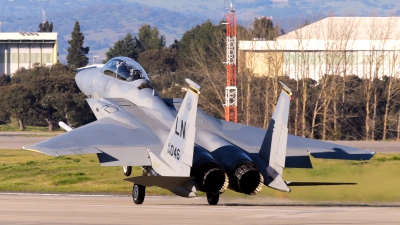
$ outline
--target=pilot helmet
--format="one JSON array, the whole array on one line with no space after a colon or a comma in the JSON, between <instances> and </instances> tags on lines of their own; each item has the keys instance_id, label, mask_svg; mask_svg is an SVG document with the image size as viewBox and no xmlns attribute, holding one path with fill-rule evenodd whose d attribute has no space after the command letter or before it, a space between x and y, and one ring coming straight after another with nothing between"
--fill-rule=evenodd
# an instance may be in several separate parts
<instances>
[{"instance_id":1,"label":"pilot helmet","mask_svg":"<svg viewBox=\"0 0 400 225\"><path fill-rule=\"evenodd\" d=\"M141 79L142 78L142 74L141 70L131 68L130 71L130 76L131 80Z\"/></svg>"}]
</instances>

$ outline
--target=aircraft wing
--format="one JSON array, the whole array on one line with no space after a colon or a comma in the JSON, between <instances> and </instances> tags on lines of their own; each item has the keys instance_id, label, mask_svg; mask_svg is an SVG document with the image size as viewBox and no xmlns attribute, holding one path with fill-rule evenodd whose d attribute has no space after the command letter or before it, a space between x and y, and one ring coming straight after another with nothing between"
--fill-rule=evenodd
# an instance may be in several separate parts
<instances>
[{"instance_id":1,"label":"aircraft wing","mask_svg":"<svg viewBox=\"0 0 400 225\"><path fill-rule=\"evenodd\" d=\"M160 143L160 140L150 131L142 127L137 127L123 123L108 117L106 117L58 136L36 144L35 145L23 147L24 149L39 152L53 156L59 156L73 154L82 154L97 153L100 162L103 166L130 165L151 165L147 148L148 146Z\"/></svg>"}]
</instances>

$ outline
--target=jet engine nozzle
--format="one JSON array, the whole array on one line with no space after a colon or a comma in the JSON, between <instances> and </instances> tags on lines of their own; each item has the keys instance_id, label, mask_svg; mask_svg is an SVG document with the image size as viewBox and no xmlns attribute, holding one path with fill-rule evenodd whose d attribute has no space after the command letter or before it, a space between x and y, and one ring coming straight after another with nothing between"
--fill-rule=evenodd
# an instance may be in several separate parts
<instances>
[{"instance_id":1,"label":"jet engine nozzle","mask_svg":"<svg viewBox=\"0 0 400 225\"><path fill-rule=\"evenodd\" d=\"M209 192L221 194L227 190L229 182L228 176L223 172L217 164L213 162L209 162L204 164L199 168L195 178L197 183L198 183L199 190L206 192Z\"/></svg>"},{"instance_id":2,"label":"jet engine nozzle","mask_svg":"<svg viewBox=\"0 0 400 225\"><path fill-rule=\"evenodd\" d=\"M249 161L240 164L234 169L232 174L230 174L230 181L229 188L235 191L250 195L254 195L258 193L262 190L264 179L262 175L258 170L256 166L253 162Z\"/></svg>"},{"instance_id":3,"label":"jet engine nozzle","mask_svg":"<svg viewBox=\"0 0 400 225\"><path fill-rule=\"evenodd\" d=\"M199 146L195 145L194 148L193 166L191 172L191 176L195 177L196 182L200 191L206 192L210 192L216 194L220 194L227 190L229 184L229 180L227 175L221 168L217 161L211 156L209 152Z\"/></svg>"},{"instance_id":4,"label":"jet engine nozzle","mask_svg":"<svg viewBox=\"0 0 400 225\"><path fill-rule=\"evenodd\" d=\"M245 152L245 151L221 138L222 137L213 137L212 139L219 142L222 146L218 148L211 152L212 157L221 165L223 170L228 174L229 182L229 186L228 188L234 191L250 195L254 195L261 191L264 181L264 177L260 173L257 166ZM208 148L212 148L210 145Z\"/></svg>"}]
</instances>

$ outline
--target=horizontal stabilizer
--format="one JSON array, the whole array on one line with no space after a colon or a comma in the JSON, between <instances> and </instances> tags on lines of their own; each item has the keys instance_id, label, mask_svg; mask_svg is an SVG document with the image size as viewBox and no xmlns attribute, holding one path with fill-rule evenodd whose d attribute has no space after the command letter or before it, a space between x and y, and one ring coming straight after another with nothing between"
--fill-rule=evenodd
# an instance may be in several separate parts
<instances>
[{"instance_id":1,"label":"horizontal stabilizer","mask_svg":"<svg viewBox=\"0 0 400 225\"><path fill-rule=\"evenodd\" d=\"M312 169L313 167L308 153L306 150L302 150L288 151L290 150L288 147L285 163L285 168L308 168Z\"/></svg>"},{"instance_id":2,"label":"horizontal stabilizer","mask_svg":"<svg viewBox=\"0 0 400 225\"><path fill-rule=\"evenodd\" d=\"M124 179L124 180L138 184L145 186L155 186L167 189L170 189L181 186L186 183L195 178L193 177L182 177L162 176L140 176L136 177L133 177Z\"/></svg>"},{"instance_id":3,"label":"horizontal stabilizer","mask_svg":"<svg viewBox=\"0 0 400 225\"><path fill-rule=\"evenodd\" d=\"M288 141L288 150L293 151L291 152L296 152L300 150L306 150L311 155L316 158L330 159L353 160L368 160L375 155L375 152L370 151L363 149L346 146L340 145L335 143L331 143L317 140L311 139L290 135L289 134Z\"/></svg>"},{"instance_id":4,"label":"horizontal stabilizer","mask_svg":"<svg viewBox=\"0 0 400 225\"><path fill-rule=\"evenodd\" d=\"M286 181L286 184L289 186L322 186L339 185L357 185L357 183L341 182L296 182Z\"/></svg>"},{"instance_id":5,"label":"horizontal stabilizer","mask_svg":"<svg viewBox=\"0 0 400 225\"><path fill-rule=\"evenodd\" d=\"M136 147L124 146L122 147L104 147L98 148L102 153L97 154L101 166L151 166L151 163L147 148L145 147Z\"/></svg>"},{"instance_id":6,"label":"horizontal stabilizer","mask_svg":"<svg viewBox=\"0 0 400 225\"><path fill-rule=\"evenodd\" d=\"M375 152L370 152L364 151L366 152L357 153L357 152L349 154L344 151L343 150L338 148L334 148L332 151L322 152L311 152L310 154L315 158L330 159L349 160L369 160L374 156ZM347 147L350 148L352 147Z\"/></svg>"}]
</instances>

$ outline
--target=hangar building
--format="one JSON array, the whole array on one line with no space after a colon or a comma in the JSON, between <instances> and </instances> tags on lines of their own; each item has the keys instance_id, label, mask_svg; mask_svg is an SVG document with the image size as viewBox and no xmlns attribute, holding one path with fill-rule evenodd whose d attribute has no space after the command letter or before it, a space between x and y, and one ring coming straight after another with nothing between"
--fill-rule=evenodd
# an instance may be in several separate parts
<instances>
[{"instance_id":1,"label":"hangar building","mask_svg":"<svg viewBox=\"0 0 400 225\"><path fill-rule=\"evenodd\" d=\"M300 28L279 37L272 41L257 40L247 41L239 41L238 51L238 72L249 72L257 76L278 76L285 75L296 79L304 77L318 80L325 75L355 75L362 77L400 76L400 17L329 17Z\"/></svg>"},{"instance_id":2,"label":"hangar building","mask_svg":"<svg viewBox=\"0 0 400 225\"><path fill-rule=\"evenodd\" d=\"M11 75L17 70L22 67L31 68L33 64L38 63L46 65L52 65L57 63L57 54L58 50L57 37L57 33L50 32L48 33L26 32L20 32L4 33L0 32L0 75L4 74Z\"/></svg>"}]
</instances>

